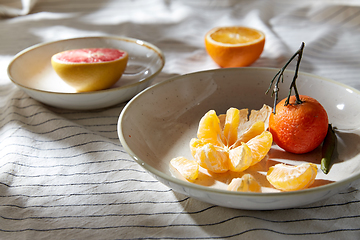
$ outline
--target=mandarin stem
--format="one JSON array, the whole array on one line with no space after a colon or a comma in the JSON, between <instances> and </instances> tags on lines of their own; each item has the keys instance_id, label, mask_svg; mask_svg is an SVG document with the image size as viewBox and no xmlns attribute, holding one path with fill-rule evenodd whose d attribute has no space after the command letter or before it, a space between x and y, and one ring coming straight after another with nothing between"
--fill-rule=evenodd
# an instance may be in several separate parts
<instances>
[{"instance_id":1,"label":"mandarin stem","mask_svg":"<svg viewBox=\"0 0 360 240\"><path fill-rule=\"evenodd\" d=\"M290 86L289 94L287 99L285 102L285 106L289 104L289 99L291 95L292 89L293 88L294 88L296 99L296 104L301 104L302 102L296 86L296 80L298 76L298 73L305 43L303 41L300 47L297 51L286 63L283 67L279 70L271 81L270 85L265 94L267 94L270 90L274 84L274 88L272 92L272 96L274 96L275 94L274 101L273 112L275 115L276 111L276 106L278 99L279 86L278 86L280 81L283 82L284 80L284 74L285 70L295 57L298 56L298 58L297 62L294 76Z\"/></svg>"},{"instance_id":2,"label":"mandarin stem","mask_svg":"<svg viewBox=\"0 0 360 240\"><path fill-rule=\"evenodd\" d=\"M296 66L295 72L292 83L291 83L288 97L286 101L285 102L285 106L289 104L289 100L291 95L292 88L294 89L295 93L296 100L295 104L300 104L303 102L300 98L300 96L297 89L296 85L296 81L298 76L298 73L302 56L304 47L304 43L303 41L300 48L297 52L298 58Z\"/></svg>"}]
</instances>

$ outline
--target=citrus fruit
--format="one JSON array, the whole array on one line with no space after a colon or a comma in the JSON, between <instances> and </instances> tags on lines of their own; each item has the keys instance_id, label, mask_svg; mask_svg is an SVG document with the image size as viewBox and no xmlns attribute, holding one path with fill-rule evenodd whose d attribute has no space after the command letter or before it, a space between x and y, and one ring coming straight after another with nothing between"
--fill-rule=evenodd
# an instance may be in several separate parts
<instances>
[{"instance_id":1,"label":"citrus fruit","mask_svg":"<svg viewBox=\"0 0 360 240\"><path fill-rule=\"evenodd\" d=\"M261 186L254 177L250 174L245 174L240 178L233 178L229 185L228 184L227 190L233 191L248 192L261 192Z\"/></svg>"},{"instance_id":2,"label":"citrus fruit","mask_svg":"<svg viewBox=\"0 0 360 240\"><path fill-rule=\"evenodd\" d=\"M277 164L269 168L266 178L271 184L273 186L277 189L285 191L291 191L300 190L309 187L315 180L317 173L317 165L310 163L304 163L296 166L292 166L283 164Z\"/></svg>"},{"instance_id":3,"label":"citrus fruit","mask_svg":"<svg viewBox=\"0 0 360 240\"><path fill-rule=\"evenodd\" d=\"M78 49L63 51L52 56L51 61L53 67L56 73L69 85L73 87L76 91L81 92L94 91L109 88L119 80L125 70L128 59L128 53L119 49L103 48L89 48L85 49Z\"/></svg>"},{"instance_id":4,"label":"citrus fruit","mask_svg":"<svg viewBox=\"0 0 360 240\"><path fill-rule=\"evenodd\" d=\"M265 157L272 143L271 133L265 130L271 110L269 106L264 105L260 110L252 110L249 117L248 109L243 109L239 110L235 108L229 108L226 113L218 116L214 110L209 110L200 120L196 138L191 139L190 144L191 153L195 160L204 168L216 173L222 173L230 170L236 172L240 172L255 164ZM262 153L253 153L253 148L256 152L259 148ZM262 137L258 140L257 136L267 136ZM257 144L265 146L256 146Z\"/></svg>"},{"instance_id":5,"label":"citrus fruit","mask_svg":"<svg viewBox=\"0 0 360 240\"><path fill-rule=\"evenodd\" d=\"M254 165L259 162L266 156L270 149L272 145L273 140L272 135L269 131L264 131L259 135L258 135L251 139L246 143L249 148L250 148L252 156L252 161L251 165Z\"/></svg>"},{"instance_id":6,"label":"citrus fruit","mask_svg":"<svg viewBox=\"0 0 360 240\"><path fill-rule=\"evenodd\" d=\"M202 117L199 123L199 125L197 133L197 137L207 143L210 143L216 145L221 145L222 143L222 139L220 125L220 121L214 110L210 110Z\"/></svg>"},{"instance_id":7,"label":"citrus fruit","mask_svg":"<svg viewBox=\"0 0 360 240\"><path fill-rule=\"evenodd\" d=\"M193 138L190 142L190 146L191 152L193 156L200 166L211 171L215 173L222 173L228 171L228 152L226 151L222 148L212 144L195 138Z\"/></svg>"},{"instance_id":8,"label":"citrus fruit","mask_svg":"<svg viewBox=\"0 0 360 240\"><path fill-rule=\"evenodd\" d=\"M176 157L178 158L174 158L170 161L170 165L176 169L183 177L189 181L193 181L197 179L199 172L199 165L196 161L190 160L184 157Z\"/></svg>"},{"instance_id":9,"label":"citrus fruit","mask_svg":"<svg viewBox=\"0 0 360 240\"><path fill-rule=\"evenodd\" d=\"M210 57L221 67L240 67L249 66L259 58L263 50L265 43L265 37L264 33L256 29L240 26L230 26L228 27L217 27L212 29L206 33L205 38L205 47Z\"/></svg>"},{"instance_id":10,"label":"citrus fruit","mask_svg":"<svg viewBox=\"0 0 360 240\"><path fill-rule=\"evenodd\" d=\"M323 141L328 131L328 117L326 111L320 103L315 99L304 95L300 95L301 103L295 103L295 96L290 96L289 104L284 106L286 99L284 99L277 104L275 114L271 113L269 121L269 129L273 136L274 142L283 149L289 152L298 154L310 152L320 145Z\"/></svg>"},{"instance_id":11,"label":"citrus fruit","mask_svg":"<svg viewBox=\"0 0 360 240\"><path fill-rule=\"evenodd\" d=\"M224 127L223 125L224 136L227 145L231 146L232 145L237 141L238 129L239 124L241 119L246 119L241 117L240 113L241 114L244 110L241 111L235 108L229 108L226 113L225 118ZM247 114L246 108L244 113Z\"/></svg>"},{"instance_id":12,"label":"citrus fruit","mask_svg":"<svg viewBox=\"0 0 360 240\"><path fill-rule=\"evenodd\" d=\"M243 144L235 148L229 150L229 170L236 172L240 172L245 170L252 165L252 154L251 149L245 144L247 143L241 143Z\"/></svg>"},{"instance_id":13,"label":"citrus fruit","mask_svg":"<svg viewBox=\"0 0 360 240\"><path fill-rule=\"evenodd\" d=\"M238 136L238 138L237 142L247 142L256 136L261 134L265 129L265 123L262 121L258 121L256 122Z\"/></svg>"}]
</instances>

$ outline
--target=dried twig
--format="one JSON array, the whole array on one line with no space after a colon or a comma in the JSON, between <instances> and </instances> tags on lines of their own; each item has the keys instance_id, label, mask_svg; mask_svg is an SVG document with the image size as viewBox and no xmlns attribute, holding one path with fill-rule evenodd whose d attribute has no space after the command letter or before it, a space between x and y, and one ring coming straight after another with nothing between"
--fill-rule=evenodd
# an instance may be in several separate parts
<instances>
[{"instance_id":1,"label":"dried twig","mask_svg":"<svg viewBox=\"0 0 360 240\"><path fill-rule=\"evenodd\" d=\"M271 81L270 85L266 92L266 95L270 90L271 88L274 84L274 88L272 92L272 96L274 96L275 94L274 100L274 104L273 111L274 115L276 111L276 106L278 99L279 86L278 86L280 81L283 82L284 78L283 74L284 74L286 68L297 55L298 57L295 72L293 79L291 83L289 93L286 101L285 102L285 106L289 104L289 100L292 92L292 89L294 89L296 98L296 100L295 104L301 104L302 102L299 95L296 85L296 80L298 76L298 73L301 60L303 52L305 45L303 41L299 49L288 61L277 73Z\"/></svg>"}]
</instances>

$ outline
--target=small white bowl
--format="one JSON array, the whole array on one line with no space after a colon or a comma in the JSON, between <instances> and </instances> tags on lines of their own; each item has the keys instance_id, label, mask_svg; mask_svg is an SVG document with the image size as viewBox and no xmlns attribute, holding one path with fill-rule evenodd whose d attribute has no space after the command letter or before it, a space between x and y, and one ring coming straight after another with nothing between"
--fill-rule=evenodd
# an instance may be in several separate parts
<instances>
[{"instance_id":1,"label":"small white bowl","mask_svg":"<svg viewBox=\"0 0 360 240\"><path fill-rule=\"evenodd\" d=\"M360 179L360 105L355 103L360 102L360 92L352 88L328 79L305 73L300 73L297 84L300 94L312 96L322 103L329 116L330 123L337 128L338 144L337 150L334 156L334 164L326 176L320 169L321 147L308 154L298 155L287 153L273 145L267 160L263 160L259 166L255 165L252 170L264 179L268 167L278 162L282 162L295 165L305 162L311 162L317 164L319 169L316 180L312 187L304 190L289 192L280 192L268 186L267 191L260 193L231 192L226 190L226 181L218 175L206 182L206 186L196 183L191 183L173 176L169 168L169 162L172 158L180 156L192 158L189 147L190 138L195 137L200 118L210 109L216 110L217 114L225 113L229 107L256 109L260 109L264 103L273 107L273 99L270 94L265 94L271 80L279 69L259 68L234 68L213 70L193 73L176 77L148 88L137 95L125 106L119 118L118 125L118 132L119 138L126 151L144 168L157 179L177 192L196 198L209 203L232 208L261 210L268 209L279 209L295 207L312 203L331 196L347 188L356 180ZM284 83L280 84L280 99L285 98L288 93L289 85L294 73L293 71L286 71Z\"/></svg>"},{"instance_id":2,"label":"small white bowl","mask_svg":"<svg viewBox=\"0 0 360 240\"><path fill-rule=\"evenodd\" d=\"M152 44L136 39L123 37L107 36L102 37L90 37L69 39L40 44L30 47L18 53L10 63L8 67L8 76L16 85L34 99L49 105L61 108L84 110L108 107L128 100L141 91L150 85L155 76L160 73L165 63L163 52ZM58 76L51 65L51 57L56 53L67 50L80 48L117 48L128 52L129 58L125 72L118 82L110 88L105 90L78 93Z\"/></svg>"}]
</instances>

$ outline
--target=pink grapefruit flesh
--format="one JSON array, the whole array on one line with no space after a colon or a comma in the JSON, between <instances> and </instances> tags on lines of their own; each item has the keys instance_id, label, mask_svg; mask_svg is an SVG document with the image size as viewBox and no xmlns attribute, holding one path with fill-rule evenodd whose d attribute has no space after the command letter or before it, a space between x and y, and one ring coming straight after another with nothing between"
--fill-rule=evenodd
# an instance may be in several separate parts
<instances>
[{"instance_id":1,"label":"pink grapefruit flesh","mask_svg":"<svg viewBox=\"0 0 360 240\"><path fill-rule=\"evenodd\" d=\"M100 90L109 88L120 79L126 67L128 59L128 53L122 50L109 48L86 48L84 49L78 49L70 50L58 53L52 56L51 61L53 67L56 73L69 85L79 92L84 92Z\"/></svg>"},{"instance_id":2,"label":"pink grapefruit flesh","mask_svg":"<svg viewBox=\"0 0 360 240\"><path fill-rule=\"evenodd\" d=\"M87 63L104 62L113 61L117 59L121 58L126 54L125 52L118 49L100 48L89 48L87 49L81 49L71 50L63 52L56 54L56 60L64 62L73 63Z\"/></svg>"}]
</instances>

